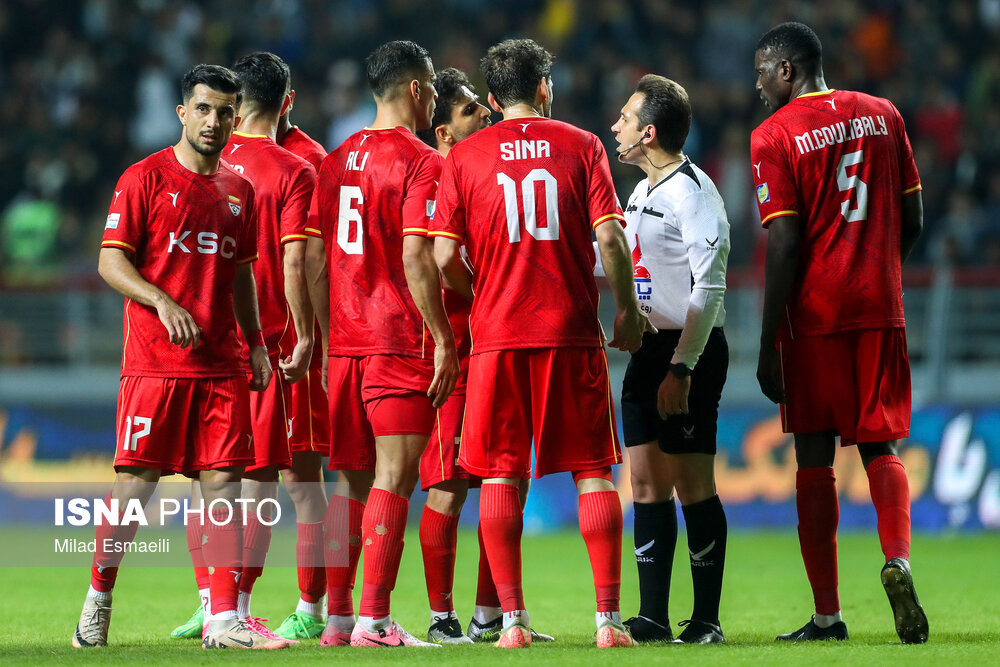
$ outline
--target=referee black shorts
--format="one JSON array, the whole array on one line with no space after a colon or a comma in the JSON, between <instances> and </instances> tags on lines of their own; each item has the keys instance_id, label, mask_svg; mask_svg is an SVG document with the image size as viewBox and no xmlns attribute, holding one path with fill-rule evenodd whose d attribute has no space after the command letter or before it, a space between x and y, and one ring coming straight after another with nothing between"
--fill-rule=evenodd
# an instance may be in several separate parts
<instances>
[{"instance_id":1,"label":"referee black shorts","mask_svg":"<svg viewBox=\"0 0 1000 667\"><path fill-rule=\"evenodd\" d=\"M688 399L689 413L685 415L672 415L663 421L657 412L657 392L665 376L681 334L681 330L660 330L657 334L645 333L641 348L632 356L624 376L621 404L625 445L629 447L657 441L660 449L667 454L700 453L715 454L719 403L727 375L729 359L728 345L722 327L716 327L711 332L703 353L691 375L691 386Z\"/></svg>"}]
</instances>

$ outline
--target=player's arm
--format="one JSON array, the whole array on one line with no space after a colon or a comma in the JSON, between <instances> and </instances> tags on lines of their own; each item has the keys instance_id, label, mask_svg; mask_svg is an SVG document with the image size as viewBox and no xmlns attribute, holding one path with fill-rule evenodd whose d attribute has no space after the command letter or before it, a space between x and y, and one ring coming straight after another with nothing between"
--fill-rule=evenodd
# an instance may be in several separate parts
<instances>
[{"instance_id":1,"label":"player's arm","mask_svg":"<svg viewBox=\"0 0 1000 667\"><path fill-rule=\"evenodd\" d=\"M608 345L621 350L633 352L641 346L643 334L648 331L655 334L656 330L639 308L634 285L634 269L624 232L617 218L608 218L599 224L595 230L602 265L617 306L617 313L614 325L614 338Z\"/></svg>"},{"instance_id":2,"label":"player's arm","mask_svg":"<svg viewBox=\"0 0 1000 667\"><path fill-rule=\"evenodd\" d=\"M435 342L435 373L427 394L433 397L434 407L441 407L454 389L460 374L460 369L454 335L444 306L438 270L434 257L434 248L429 238L418 235L405 235L403 239L403 267L409 290Z\"/></svg>"},{"instance_id":3,"label":"player's arm","mask_svg":"<svg viewBox=\"0 0 1000 667\"><path fill-rule=\"evenodd\" d=\"M270 384L272 373L268 353L262 334L257 297L256 285L251 262L237 264L233 287L233 309L238 324L250 348L250 358L251 374L250 389L254 391L263 391Z\"/></svg>"},{"instance_id":4,"label":"player's arm","mask_svg":"<svg viewBox=\"0 0 1000 667\"><path fill-rule=\"evenodd\" d=\"M923 209L921 192L918 190L902 196L901 245L901 262L905 262L923 231Z\"/></svg>"},{"instance_id":5,"label":"player's arm","mask_svg":"<svg viewBox=\"0 0 1000 667\"><path fill-rule=\"evenodd\" d=\"M293 382L300 380L307 372L311 361L314 342L313 337L315 316L307 284L305 262L307 240L293 240L285 243L283 257L284 293L291 315L297 338L296 344L290 356L279 360L279 365L286 380Z\"/></svg>"},{"instance_id":6,"label":"player's arm","mask_svg":"<svg viewBox=\"0 0 1000 667\"><path fill-rule=\"evenodd\" d=\"M796 275L800 241L799 219L797 215L786 215L772 219L768 227L768 237L766 251L764 297L760 351L757 376L762 391L767 398L776 403L784 402L784 393L781 378L780 359L776 347L776 339Z\"/></svg>"},{"instance_id":7,"label":"player's arm","mask_svg":"<svg viewBox=\"0 0 1000 667\"><path fill-rule=\"evenodd\" d=\"M306 285L309 297L311 303L322 334L322 339L321 343L325 353L328 345L330 321L329 315L330 305L330 287L325 246L324 239L314 236L310 236L306 243L304 258L305 262Z\"/></svg>"},{"instance_id":8,"label":"player's arm","mask_svg":"<svg viewBox=\"0 0 1000 667\"><path fill-rule=\"evenodd\" d=\"M447 286L470 301L474 298L471 272L461 257L461 243L456 239L438 235L433 242L433 254L435 262L446 282Z\"/></svg>"},{"instance_id":9,"label":"player's arm","mask_svg":"<svg viewBox=\"0 0 1000 667\"><path fill-rule=\"evenodd\" d=\"M190 345L197 347L200 341L201 330L190 314L173 300L166 292L145 280L134 265L127 251L122 248L105 246L100 249L98 271L107 284L130 300L155 308L161 322L167 331L171 343L184 348Z\"/></svg>"},{"instance_id":10,"label":"player's arm","mask_svg":"<svg viewBox=\"0 0 1000 667\"><path fill-rule=\"evenodd\" d=\"M675 212L679 222L693 282L684 324L667 373L658 390L658 410L662 418L672 414L687 414L691 378L690 373L695 367L704 349L723 303L726 286L726 273L730 242L730 228L725 215L715 215L705 201L705 195L699 192L687 196L679 203Z\"/></svg>"}]
</instances>

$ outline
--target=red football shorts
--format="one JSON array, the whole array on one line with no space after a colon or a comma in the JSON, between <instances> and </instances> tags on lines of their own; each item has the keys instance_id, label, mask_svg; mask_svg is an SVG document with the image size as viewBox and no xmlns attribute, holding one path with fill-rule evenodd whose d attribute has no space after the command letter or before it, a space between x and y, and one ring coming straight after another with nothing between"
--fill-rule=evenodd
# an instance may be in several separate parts
<instances>
[{"instance_id":1,"label":"red football shorts","mask_svg":"<svg viewBox=\"0 0 1000 667\"><path fill-rule=\"evenodd\" d=\"M534 445L536 477L563 471L588 471L619 463L622 459L615 422L606 357L603 348L545 348L541 349L509 350L474 354L471 359L465 423L460 458L461 466L471 474L485 478L525 478L531 473L532 440Z\"/></svg>"},{"instance_id":2,"label":"red football shorts","mask_svg":"<svg viewBox=\"0 0 1000 667\"><path fill-rule=\"evenodd\" d=\"M291 466L291 451L289 445L289 435L288 406L290 402L290 386L282 377L279 369L273 376L268 386L263 392L250 392L251 419L254 438L255 463L248 467L247 471L255 470L271 466L284 469ZM277 368L276 359L272 359L273 368Z\"/></svg>"},{"instance_id":3,"label":"red football shorts","mask_svg":"<svg viewBox=\"0 0 1000 667\"><path fill-rule=\"evenodd\" d=\"M430 435L436 412L426 392L433 378L433 360L391 355L375 355L368 357L353 357L331 356L328 362L328 382L330 425L332 437L329 470L375 470L375 437L393 435L416 434Z\"/></svg>"},{"instance_id":4,"label":"red football shorts","mask_svg":"<svg viewBox=\"0 0 1000 667\"><path fill-rule=\"evenodd\" d=\"M779 344L786 402L781 405L782 426L785 433L806 433L833 430L840 435L842 445L888 441L908 436L911 412L911 395L910 372L904 327L882 329L849 331L823 336L807 336Z\"/></svg>"},{"instance_id":5,"label":"red football shorts","mask_svg":"<svg viewBox=\"0 0 1000 667\"><path fill-rule=\"evenodd\" d=\"M161 470L163 474L183 473L193 477L201 470L249 466L255 462L251 424L249 389L245 377L219 378L196 378L122 377L116 419L116 447L115 466L132 466Z\"/></svg>"},{"instance_id":6,"label":"red football shorts","mask_svg":"<svg viewBox=\"0 0 1000 667\"><path fill-rule=\"evenodd\" d=\"M305 377L290 386L290 404L289 417L291 421L289 432L289 445L292 453L316 451L325 456L329 456L330 438L328 400L322 386L322 363L315 367L311 367Z\"/></svg>"},{"instance_id":7,"label":"red football shorts","mask_svg":"<svg viewBox=\"0 0 1000 667\"><path fill-rule=\"evenodd\" d=\"M462 437L463 421L466 404L466 393L453 393L445 404L437 410L435 421L428 445L421 458L420 467L420 480L422 490L426 490L440 482L463 479L469 479L469 475L459 464L458 459Z\"/></svg>"}]
</instances>

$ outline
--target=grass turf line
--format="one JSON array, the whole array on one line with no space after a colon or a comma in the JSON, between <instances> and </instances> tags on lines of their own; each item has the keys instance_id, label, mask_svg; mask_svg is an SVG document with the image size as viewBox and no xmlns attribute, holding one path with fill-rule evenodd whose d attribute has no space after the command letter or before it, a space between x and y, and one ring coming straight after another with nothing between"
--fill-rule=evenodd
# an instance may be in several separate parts
<instances>
[{"instance_id":1,"label":"grass turf line","mask_svg":"<svg viewBox=\"0 0 1000 667\"><path fill-rule=\"evenodd\" d=\"M913 563L916 586L930 620L930 643L924 646L901 646L893 631L891 612L878 578L882 560L875 534L846 534L839 538L842 606L851 635L850 642L819 645L777 645L774 635L800 627L811 614L811 598L794 533L731 533L721 621L729 644L722 646L646 646L635 649L626 661L691 665L744 664L863 664L902 659L907 664L995 664L1000 633L996 620L1000 615L995 563L1000 562L1000 536L989 535L914 538ZM0 662L88 664L118 663L201 664L228 662L390 662L464 664L472 661L570 663L598 659L592 642L594 599L586 552L579 534L569 532L524 538L525 592L534 627L558 637L555 644L537 644L527 651L502 651L482 645L393 651L342 648L321 650L316 639L280 652L203 651L198 641L168 639L169 630L187 619L197 603L192 574L188 568L127 568L127 557L116 588L109 648L80 651L68 644L88 585L88 572L78 568L8 568L3 575L0 635ZM401 571L393 597L394 617L416 636L425 635L429 617L416 531L408 533ZM267 569L253 591L253 612L271 619L273 628L294 608L298 594L294 568ZM478 550L475 532L461 531L455 589L456 607L464 625L469 620L474 603ZM691 607L691 588L685 537L681 534L675 559L670 611L675 633ZM635 567L627 534L623 562L623 616L633 615L638 605ZM626 657L601 655L601 659L619 660Z\"/></svg>"}]
</instances>

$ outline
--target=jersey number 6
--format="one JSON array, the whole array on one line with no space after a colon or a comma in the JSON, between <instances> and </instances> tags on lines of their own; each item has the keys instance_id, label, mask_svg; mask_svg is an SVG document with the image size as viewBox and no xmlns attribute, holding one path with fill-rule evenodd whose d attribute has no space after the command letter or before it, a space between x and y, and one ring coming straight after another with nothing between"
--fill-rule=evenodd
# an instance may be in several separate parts
<instances>
[{"instance_id":1,"label":"jersey number 6","mask_svg":"<svg viewBox=\"0 0 1000 667\"><path fill-rule=\"evenodd\" d=\"M363 204L363 195L360 187L344 185L340 189L339 209L337 223L337 243L347 255L363 255L363 242L362 217L358 207Z\"/></svg>"},{"instance_id":2,"label":"jersey number 6","mask_svg":"<svg viewBox=\"0 0 1000 667\"><path fill-rule=\"evenodd\" d=\"M524 228L535 239L540 241L559 240L558 185L556 179L545 168L535 168L521 182L521 197L524 214ZM497 183L503 187L508 231L510 244L520 242L521 238L518 208L517 183L510 177L502 173L497 173ZM536 208L536 185L539 181L544 184L545 214L545 227L538 227Z\"/></svg>"}]
</instances>

